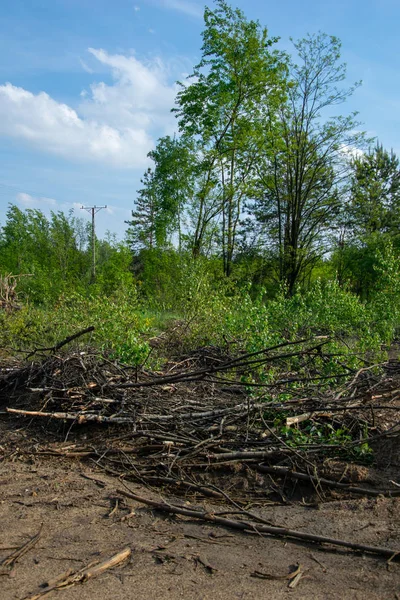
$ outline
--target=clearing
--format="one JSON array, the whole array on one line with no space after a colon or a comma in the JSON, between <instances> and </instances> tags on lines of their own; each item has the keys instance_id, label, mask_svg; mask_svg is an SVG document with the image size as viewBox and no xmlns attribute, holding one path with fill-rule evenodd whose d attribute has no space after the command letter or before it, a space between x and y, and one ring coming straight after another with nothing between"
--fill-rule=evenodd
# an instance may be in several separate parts
<instances>
[{"instance_id":1,"label":"clearing","mask_svg":"<svg viewBox=\"0 0 400 600\"><path fill-rule=\"evenodd\" d=\"M392 359L379 370L359 371L349 384L331 392L313 387L311 393L273 405L248 395L245 388L222 374L247 364L256 357L230 358L204 349L157 374L135 372L91 352L74 352L32 363L4 362L0 379L0 593L2 600L41 598L47 593L68 600L142 599L283 598L292 593L299 599L400 599L400 567L396 553L400 551L400 437L397 414L400 409L400 365ZM277 410L288 426L300 429L305 422L312 422L321 432L329 421L338 441L293 446L276 428ZM374 459L347 459L367 426ZM130 556L96 576L94 564L109 559L129 547ZM256 359L282 361L289 349L279 348L259 353ZM352 432L352 438L340 446L338 421ZM283 376L268 393L282 393ZM298 352L309 360L315 344ZM168 503L160 509L145 503L152 501ZM147 502L129 498L129 491ZM317 536L315 543L307 539L307 533ZM225 519L247 531L235 530ZM352 542L354 549L346 548L342 542Z\"/></svg>"}]
</instances>

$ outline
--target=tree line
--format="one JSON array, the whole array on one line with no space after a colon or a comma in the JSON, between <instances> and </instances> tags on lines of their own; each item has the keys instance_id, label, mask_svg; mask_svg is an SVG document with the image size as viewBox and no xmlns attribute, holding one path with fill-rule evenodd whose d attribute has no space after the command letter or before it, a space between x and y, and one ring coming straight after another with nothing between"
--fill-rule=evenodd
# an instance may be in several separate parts
<instances>
[{"instance_id":1,"label":"tree line","mask_svg":"<svg viewBox=\"0 0 400 600\"><path fill-rule=\"evenodd\" d=\"M319 33L293 42L293 57L277 48L278 38L271 38L259 22L247 19L242 11L232 8L223 0L217 0L215 9L205 8L202 56L189 79L180 85L175 108L179 135L162 137L149 155L153 165L145 172L128 229L127 238L133 253L144 261L152 249L166 250L173 246L194 256L219 257L224 276L231 277L241 272L240 264L247 263L247 271L256 281L273 280L284 285L290 296L297 286L307 284L314 270L324 262L342 283L348 282L360 293L368 293L368 283L363 274L376 249L390 240L397 244L399 213L399 162L396 156L365 136L355 113L338 114L338 106L343 105L360 84L345 86L346 67L340 60L341 43L336 37ZM373 277L370 263L369 275Z\"/></svg>"},{"instance_id":2,"label":"tree line","mask_svg":"<svg viewBox=\"0 0 400 600\"><path fill-rule=\"evenodd\" d=\"M222 0L216 0L214 9L205 8L201 58L186 81L181 83L173 109L177 120L177 135L161 137L149 155L152 166L144 172L124 242L118 243L111 234L104 240L96 240L98 261L96 283L90 281L92 239L87 225L71 213L53 212L48 219L41 211L10 206L5 223L0 229L0 269L2 273L30 273L36 276L23 283L34 302L52 301L70 289L97 291L106 294L136 282L147 296L169 294L169 304L174 293L174 281L202 265L216 281L250 284L253 290L266 289L271 295L278 287L290 296L317 278L332 279L367 299L376 282L376 267L380 256L389 246L399 255L400 171L398 156L362 133L357 114L340 110L360 84L346 86L346 66L340 61L341 43L336 37L319 33L293 42L293 55L278 49L278 38L270 37L266 28Z\"/></svg>"},{"instance_id":3,"label":"tree line","mask_svg":"<svg viewBox=\"0 0 400 600\"><path fill-rule=\"evenodd\" d=\"M52 211L49 218L39 209L30 209L22 210L15 205L10 205L6 215L5 224L0 227L0 272L5 275L28 274L33 276L21 279L19 287L24 291L31 301L38 304L55 302L59 297L72 291L85 293L91 285L92 291L104 294L110 294L120 287L132 283L133 279L130 267L131 263L131 254L126 244L117 242L115 236L108 234L104 240L96 239L97 271L96 283L92 283L92 242L90 225L82 219L74 216L72 210L68 214Z\"/></svg>"}]
</instances>

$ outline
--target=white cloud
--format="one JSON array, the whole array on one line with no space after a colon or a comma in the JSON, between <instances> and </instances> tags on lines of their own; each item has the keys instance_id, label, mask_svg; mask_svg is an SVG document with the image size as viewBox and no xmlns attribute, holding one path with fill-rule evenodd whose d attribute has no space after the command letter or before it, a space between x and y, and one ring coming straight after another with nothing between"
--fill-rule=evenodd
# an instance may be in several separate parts
<instances>
[{"instance_id":1,"label":"white cloud","mask_svg":"<svg viewBox=\"0 0 400 600\"><path fill-rule=\"evenodd\" d=\"M82 210L82 203L76 202L60 202L54 199L43 196L34 196L28 193L22 192L16 193L16 202L26 208L41 209L45 214L51 211L68 211L72 209L75 211L78 216L91 220L90 214L86 211ZM125 219L131 215L131 211L127 209L117 206L108 204L105 208L105 213L110 216L117 217Z\"/></svg>"},{"instance_id":2,"label":"white cloud","mask_svg":"<svg viewBox=\"0 0 400 600\"><path fill-rule=\"evenodd\" d=\"M352 145L341 144L339 148L339 152L347 158L351 159L352 160L359 158L360 158L364 155L364 151L363 150Z\"/></svg>"},{"instance_id":3,"label":"white cloud","mask_svg":"<svg viewBox=\"0 0 400 600\"><path fill-rule=\"evenodd\" d=\"M0 85L0 135L19 138L37 149L77 161L95 161L122 168L144 168L148 163L147 155L157 137L173 132L175 120L170 111L173 106L177 89L175 83L170 83L171 75L168 67L157 58L147 62L138 60L135 56L119 54L112 55L101 49L89 49L90 54L104 66L112 71L114 81L111 85L103 82L93 83L89 91L85 90L81 94L81 103L77 110L55 100L44 92L37 94L11 84ZM173 80L180 76L176 73Z\"/></svg>"},{"instance_id":4,"label":"white cloud","mask_svg":"<svg viewBox=\"0 0 400 600\"><path fill-rule=\"evenodd\" d=\"M176 121L170 112L174 105L177 88L175 83L169 85L168 78L170 74L167 66L159 58L147 63L138 60L135 56L111 55L101 49L90 48L89 52L103 65L112 69L114 80L113 86L102 82L91 85L91 96L80 105L80 111L85 117L93 119L100 123L106 123L119 129L128 128L142 128L152 131L157 131L157 136L162 135L169 131Z\"/></svg>"},{"instance_id":5,"label":"white cloud","mask_svg":"<svg viewBox=\"0 0 400 600\"><path fill-rule=\"evenodd\" d=\"M79 61L82 67L87 73L92 74L94 73L93 69L86 64L86 63L83 59L79 58Z\"/></svg>"},{"instance_id":6,"label":"white cloud","mask_svg":"<svg viewBox=\"0 0 400 600\"><path fill-rule=\"evenodd\" d=\"M140 7L136 5L134 7L134 11L136 12L140 11Z\"/></svg>"},{"instance_id":7,"label":"white cloud","mask_svg":"<svg viewBox=\"0 0 400 600\"><path fill-rule=\"evenodd\" d=\"M197 18L202 18L204 10L204 5L200 5L195 3L188 0L159 0L159 4L164 7L168 9L175 10L183 13L189 16Z\"/></svg>"},{"instance_id":8,"label":"white cloud","mask_svg":"<svg viewBox=\"0 0 400 600\"><path fill-rule=\"evenodd\" d=\"M26 193L21 192L17 194L16 199L18 203L28 208L39 208L43 205L52 207L56 207L57 203L53 198L41 197L35 197L31 195Z\"/></svg>"}]
</instances>

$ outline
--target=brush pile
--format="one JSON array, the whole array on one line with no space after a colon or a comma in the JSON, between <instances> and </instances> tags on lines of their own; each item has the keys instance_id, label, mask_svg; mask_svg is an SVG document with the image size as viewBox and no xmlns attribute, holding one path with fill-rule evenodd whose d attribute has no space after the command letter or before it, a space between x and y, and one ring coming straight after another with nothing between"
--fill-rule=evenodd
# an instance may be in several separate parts
<instances>
[{"instance_id":1,"label":"brush pile","mask_svg":"<svg viewBox=\"0 0 400 600\"><path fill-rule=\"evenodd\" d=\"M400 366L396 361L354 369L325 352L326 338L316 338L285 343L258 352L233 356L219 348L203 348L167 365L161 373L121 365L96 351L59 353L62 343L47 357L1 369L0 374L0 409L4 418L28 425L37 453L93 460L101 469L150 486L160 486L177 493L232 499L237 502L283 500L315 493L321 498L327 493L378 495L400 495L398 454L400 435ZM378 460L379 471L364 465Z\"/></svg>"}]
</instances>

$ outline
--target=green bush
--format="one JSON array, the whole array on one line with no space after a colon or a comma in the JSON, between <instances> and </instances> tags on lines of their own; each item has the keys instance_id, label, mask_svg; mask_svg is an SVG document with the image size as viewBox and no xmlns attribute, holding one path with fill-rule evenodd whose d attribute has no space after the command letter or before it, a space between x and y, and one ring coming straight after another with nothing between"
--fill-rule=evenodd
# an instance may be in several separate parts
<instances>
[{"instance_id":1,"label":"green bush","mask_svg":"<svg viewBox=\"0 0 400 600\"><path fill-rule=\"evenodd\" d=\"M111 357L132 365L141 365L151 351L147 341L153 326L152 318L147 315L140 309L136 289L133 285L129 290L118 292L109 297L99 296L86 297L76 292L62 296L55 306L51 308L27 305L21 310L9 315L2 313L2 331L0 335L0 346L25 350L37 347L51 346L68 336L89 326L94 326L95 330L88 338L80 340L109 353Z\"/></svg>"}]
</instances>

